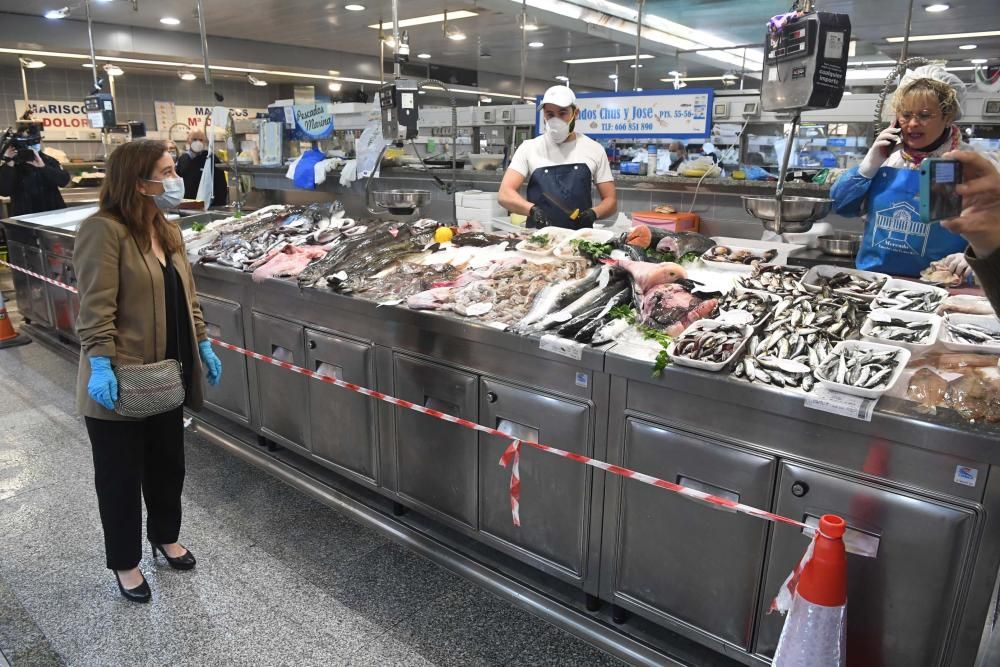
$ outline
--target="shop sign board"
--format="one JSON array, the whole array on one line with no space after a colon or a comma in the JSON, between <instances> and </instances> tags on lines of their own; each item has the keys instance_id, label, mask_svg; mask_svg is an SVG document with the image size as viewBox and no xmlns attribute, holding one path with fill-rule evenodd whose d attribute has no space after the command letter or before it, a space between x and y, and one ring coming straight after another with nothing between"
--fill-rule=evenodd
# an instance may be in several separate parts
<instances>
[{"instance_id":1,"label":"shop sign board","mask_svg":"<svg viewBox=\"0 0 1000 667\"><path fill-rule=\"evenodd\" d=\"M174 105L175 122L185 125L190 129L204 129L213 112L214 105L194 106ZM255 118L260 114L267 115L267 110L260 108L231 108L232 116L236 120ZM164 102L155 102L156 107L160 109ZM161 131L167 131L170 127L157 127Z\"/></svg>"},{"instance_id":2,"label":"shop sign board","mask_svg":"<svg viewBox=\"0 0 1000 667\"><path fill-rule=\"evenodd\" d=\"M682 89L613 93L582 93L577 95L577 105L580 111L576 128L593 139L692 139L708 137L711 133L714 92L710 89ZM545 121L539 108L536 131L541 132Z\"/></svg>"},{"instance_id":3,"label":"shop sign board","mask_svg":"<svg viewBox=\"0 0 1000 667\"><path fill-rule=\"evenodd\" d=\"M45 132L45 139L50 141L67 139L90 138L90 128L83 99L70 101L31 100L28 108L31 112L33 119L43 125ZM16 118L21 118L26 109L24 100L15 100L15 110Z\"/></svg>"},{"instance_id":4,"label":"shop sign board","mask_svg":"<svg viewBox=\"0 0 1000 667\"><path fill-rule=\"evenodd\" d=\"M327 103L317 103L319 104L294 105L294 118L296 130L305 138L314 140L327 138L332 135L334 127L334 120Z\"/></svg>"}]
</instances>

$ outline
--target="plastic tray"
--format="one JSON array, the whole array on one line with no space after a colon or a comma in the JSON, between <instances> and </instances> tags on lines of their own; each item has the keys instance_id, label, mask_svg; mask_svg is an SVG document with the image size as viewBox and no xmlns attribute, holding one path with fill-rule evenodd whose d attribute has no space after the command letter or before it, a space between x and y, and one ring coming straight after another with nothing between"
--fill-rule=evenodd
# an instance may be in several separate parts
<instances>
[{"instance_id":1,"label":"plastic tray","mask_svg":"<svg viewBox=\"0 0 1000 667\"><path fill-rule=\"evenodd\" d=\"M739 345L735 348L732 355L723 362L706 362L692 359L674 354L675 344L671 345L669 355L672 361L680 365L712 372L719 372L734 361L741 353L747 342L752 335L754 330L752 326L748 325L743 327L743 338ZM714 319L702 319L691 324L678 339L691 332L715 329L724 323Z\"/></svg>"},{"instance_id":2,"label":"plastic tray","mask_svg":"<svg viewBox=\"0 0 1000 667\"><path fill-rule=\"evenodd\" d=\"M712 259L714 247L701 254L701 259L707 267L719 270L736 272L750 274L753 270L753 266L749 264L735 263L719 261ZM734 251L747 250L760 255L768 250L751 246L743 245L727 245L725 246ZM784 264L780 254L769 262L760 261L760 265L779 264ZM783 259L787 260L787 256Z\"/></svg>"},{"instance_id":3,"label":"plastic tray","mask_svg":"<svg viewBox=\"0 0 1000 667\"><path fill-rule=\"evenodd\" d=\"M847 273L870 279L881 279L886 283L891 277L887 274L846 268L828 265L815 265L800 279L800 284L804 289L814 293L822 290L816 283L819 277L832 277L840 273ZM877 295L877 291L867 296L843 289L834 289L833 293L873 302Z\"/></svg>"},{"instance_id":4,"label":"plastic tray","mask_svg":"<svg viewBox=\"0 0 1000 667\"><path fill-rule=\"evenodd\" d=\"M942 324L942 318L936 315L911 311L884 309L874 309L865 320L860 331L863 340L878 343L902 347L910 351L913 357L921 356L932 350L936 345L939 337ZM882 339L871 335L871 331L874 327L875 323L872 318L878 314L882 314L905 321L931 322L931 329L924 343L912 343Z\"/></svg>"},{"instance_id":5,"label":"plastic tray","mask_svg":"<svg viewBox=\"0 0 1000 667\"><path fill-rule=\"evenodd\" d=\"M895 351L898 355L898 364L889 381L882 389L865 389L826 380L816 377L817 381L822 385L834 391L872 399L876 399L891 390L899 379L909 362L911 354L908 349L895 345L889 345L864 341L857 341L852 340L839 342L834 348L830 355L839 353L844 350L862 349L867 351L886 352Z\"/></svg>"},{"instance_id":6,"label":"plastic tray","mask_svg":"<svg viewBox=\"0 0 1000 667\"><path fill-rule=\"evenodd\" d=\"M582 239L596 243L605 243L614 238L615 234L609 230L588 228L584 228L573 232L555 247L553 254L557 257L565 259L571 258L577 256L570 244L572 240Z\"/></svg>"},{"instance_id":7,"label":"plastic tray","mask_svg":"<svg viewBox=\"0 0 1000 667\"><path fill-rule=\"evenodd\" d=\"M545 234L554 239L553 243L545 251L532 250L524 249L528 243L527 239L520 242L514 247L519 251L527 255L539 257L546 257L550 256L566 237L572 233L572 230L555 227L552 227L540 230L533 230L535 235Z\"/></svg>"},{"instance_id":8,"label":"plastic tray","mask_svg":"<svg viewBox=\"0 0 1000 667\"><path fill-rule=\"evenodd\" d=\"M984 344L980 345L954 341L950 337L947 330L948 322L973 324L991 330L1000 331L1000 319L990 315L955 314L946 315L943 319L939 339L943 347L951 351L993 354L1000 354L1000 344Z\"/></svg>"},{"instance_id":9,"label":"plastic tray","mask_svg":"<svg viewBox=\"0 0 1000 667\"><path fill-rule=\"evenodd\" d=\"M924 283L894 278L886 282L876 297L875 302L877 302L879 296L884 292L895 289L901 289L917 291L930 292L937 294L941 297L939 301L943 301L949 294L947 290ZM877 305L877 303L873 303L873 308L882 308L894 310L899 310L901 309ZM923 312L921 311L909 311L912 312ZM938 311L936 309L932 314Z\"/></svg>"}]
</instances>

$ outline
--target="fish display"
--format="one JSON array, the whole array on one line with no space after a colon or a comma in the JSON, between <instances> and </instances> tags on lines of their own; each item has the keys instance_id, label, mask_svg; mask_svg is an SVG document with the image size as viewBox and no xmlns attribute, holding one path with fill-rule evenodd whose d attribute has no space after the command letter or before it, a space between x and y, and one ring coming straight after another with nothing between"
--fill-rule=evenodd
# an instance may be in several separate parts
<instances>
[{"instance_id":1,"label":"fish display","mask_svg":"<svg viewBox=\"0 0 1000 667\"><path fill-rule=\"evenodd\" d=\"M717 244L712 239L694 232L677 232L667 229L642 225L636 225L629 231L620 236L616 242L619 247L631 246L642 251L672 255L672 261L678 261L686 255L693 254L699 256Z\"/></svg>"},{"instance_id":2,"label":"fish display","mask_svg":"<svg viewBox=\"0 0 1000 667\"><path fill-rule=\"evenodd\" d=\"M886 277L868 277L854 273L843 271L830 276L819 275L814 278L810 285L814 288L818 288L821 293L828 294L833 291L859 296L870 296L879 292L887 281Z\"/></svg>"},{"instance_id":3,"label":"fish display","mask_svg":"<svg viewBox=\"0 0 1000 667\"><path fill-rule=\"evenodd\" d=\"M947 296L943 293L926 289L891 288L893 289L883 289L876 298L873 307L877 308L926 313L935 313Z\"/></svg>"},{"instance_id":4,"label":"fish display","mask_svg":"<svg viewBox=\"0 0 1000 667\"><path fill-rule=\"evenodd\" d=\"M732 291L718 302L717 313L723 313L737 311L747 312L751 317L754 324L758 324L770 316L775 302L764 295L751 292L743 292L742 294Z\"/></svg>"},{"instance_id":5,"label":"fish display","mask_svg":"<svg viewBox=\"0 0 1000 667\"><path fill-rule=\"evenodd\" d=\"M974 345L993 345L1000 344L1000 328L995 328L991 329L966 322L959 323L949 318L945 322L945 328L947 337L952 341L966 343Z\"/></svg>"},{"instance_id":6,"label":"fish display","mask_svg":"<svg viewBox=\"0 0 1000 667\"><path fill-rule=\"evenodd\" d=\"M806 271L804 268L792 266L784 266L757 264L750 276L741 276L736 283L737 288L769 292L781 296L792 296L805 293L800 286L800 282Z\"/></svg>"},{"instance_id":7,"label":"fish display","mask_svg":"<svg viewBox=\"0 0 1000 667\"><path fill-rule=\"evenodd\" d=\"M963 295L948 296L941 304L940 307L941 312L946 314L951 313L981 315L996 315L990 302L985 296Z\"/></svg>"},{"instance_id":8,"label":"fish display","mask_svg":"<svg viewBox=\"0 0 1000 667\"><path fill-rule=\"evenodd\" d=\"M908 383L906 398L919 404L916 409L919 413L931 415L936 414L937 408L945 403L945 394L949 383L937 373L929 368L922 368L915 372Z\"/></svg>"},{"instance_id":9,"label":"fish display","mask_svg":"<svg viewBox=\"0 0 1000 667\"><path fill-rule=\"evenodd\" d=\"M869 314L869 320L873 323L868 332L869 336L888 341L916 344L925 344L933 342L933 322L926 320L906 320L895 317L889 313L877 311Z\"/></svg>"},{"instance_id":10,"label":"fish display","mask_svg":"<svg viewBox=\"0 0 1000 667\"><path fill-rule=\"evenodd\" d=\"M714 328L699 328L685 333L675 341L672 355L698 361L714 363L721 363L728 362L736 353L744 340L744 327L729 325L722 325Z\"/></svg>"},{"instance_id":11,"label":"fish display","mask_svg":"<svg viewBox=\"0 0 1000 667\"><path fill-rule=\"evenodd\" d=\"M816 371L816 378L830 382L865 389L881 389L887 387L901 363L901 351L876 351L863 348L846 348L839 352L831 354Z\"/></svg>"},{"instance_id":12,"label":"fish display","mask_svg":"<svg viewBox=\"0 0 1000 667\"><path fill-rule=\"evenodd\" d=\"M689 326L698 320L708 318L718 305L718 299L705 299L696 295L683 285L675 283L659 284L643 294L639 311L639 321L642 325L663 331L670 336L678 336Z\"/></svg>"},{"instance_id":13,"label":"fish display","mask_svg":"<svg viewBox=\"0 0 1000 667\"><path fill-rule=\"evenodd\" d=\"M764 263L769 263L777 257L778 251L774 249L770 249L760 253L748 248L739 248L735 249L727 246L717 245L708 250L702 255L702 259L709 262L750 265L755 262Z\"/></svg>"}]
</instances>

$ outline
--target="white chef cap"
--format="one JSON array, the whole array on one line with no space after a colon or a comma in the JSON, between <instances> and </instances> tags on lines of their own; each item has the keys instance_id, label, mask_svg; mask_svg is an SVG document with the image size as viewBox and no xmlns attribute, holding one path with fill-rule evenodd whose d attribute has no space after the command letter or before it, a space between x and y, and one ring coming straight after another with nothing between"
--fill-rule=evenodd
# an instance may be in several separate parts
<instances>
[{"instance_id":1,"label":"white chef cap","mask_svg":"<svg viewBox=\"0 0 1000 667\"><path fill-rule=\"evenodd\" d=\"M941 65L925 65L912 70L908 70L900 80L896 93L897 103L903 94L904 96L912 86L922 79L928 79L946 85L954 91L956 99L956 103L952 118L957 121L962 115L966 93L966 85L955 75L946 71Z\"/></svg>"}]
</instances>

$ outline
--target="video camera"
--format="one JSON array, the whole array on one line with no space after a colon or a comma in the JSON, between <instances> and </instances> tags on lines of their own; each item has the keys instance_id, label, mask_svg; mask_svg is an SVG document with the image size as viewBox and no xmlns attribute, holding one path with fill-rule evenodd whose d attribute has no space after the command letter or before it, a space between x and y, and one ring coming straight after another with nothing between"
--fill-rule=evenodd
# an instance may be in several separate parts
<instances>
[{"instance_id":1,"label":"video camera","mask_svg":"<svg viewBox=\"0 0 1000 667\"><path fill-rule=\"evenodd\" d=\"M31 162L35 160L35 153L31 147L41 143L42 139L42 126L38 124L23 125L19 123L17 128L8 127L0 139L0 160L7 160L5 156L9 148L17 149L17 153L12 161L17 165Z\"/></svg>"}]
</instances>

